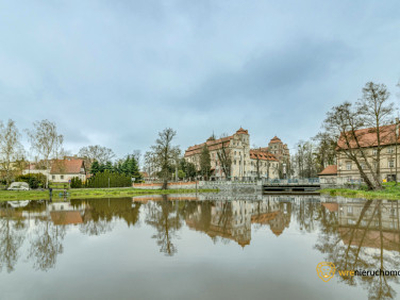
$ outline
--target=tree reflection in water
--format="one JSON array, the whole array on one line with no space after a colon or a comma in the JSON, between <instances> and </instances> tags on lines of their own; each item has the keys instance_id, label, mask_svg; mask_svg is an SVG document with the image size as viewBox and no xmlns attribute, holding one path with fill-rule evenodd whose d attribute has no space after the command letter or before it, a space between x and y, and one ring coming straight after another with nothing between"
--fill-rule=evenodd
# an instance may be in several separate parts
<instances>
[{"instance_id":1,"label":"tree reflection in water","mask_svg":"<svg viewBox=\"0 0 400 300\"><path fill-rule=\"evenodd\" d=\"M6 203L2 203L0 209L1 207L0 216L0 273L3 269L4 266L8 273L14 271L15 266L18 260L20 255L19 250L23 243L25 239L26 231L26 227L24 222L20 218L19 214L15 214L15 211L9 207L8 208Z\"/></svg>"},{"instance_id":2,"label":"tree reflection in water","mask_svg":"<svg viewBox=\"0 0 400 300\"><path fill-rule=\"evenodd\" d=\"M128 226L133 226L138 222L141 203L134 202L132 205L132 198L122 198L118 199L98 199L76 200L72 200L71 203L75 208L84 207L82 217L83 222L80 225L80 231L85 234L90 235L100 235L112 231L114 225L113 218L116 218L125 220Z\"/></svg>"},{"instance_id":3,"label":"tree reflection in water","mask_svg":"<svg viewBox=\"0 0 400 300\"><path fill-rule=\"evenodd\" d=\"M34 269L39 270L46 271L56 266L57 256L63 252L63 247L62 242L65 236L66 231L65 229L65 225L61 226L54 226L50 218L47 218L43 221L37 223L34 230L30 236L30 247L28 251L28 259L31 259L33 262Z\"/></svg>"},{"instance_id":4,"label":"tree reflection in water","mask_svg":"<svg viewBox=\"0 0 400 300\"><path fill-rule=\"evenodd\" d=\"M328 212L322 209L321 220L321 232L315 248L327 255L325 260L333 262L338 270L398 270L400 261L399 254L400 247L399 238L399 205L397 201L385 202L378 200L369 200L367 201L350 203L339 203L338 208L336 212ZM350 285L360 285L369 291L369 299L394 299L396 294L389 282L398 283L398 277L376 276L356 276L340 277L339 275L340 280Z\"/></svg>"},{"instance_id":5,"label":"tree reflection in water","mask_svg":"<svg viewBox=\"0 0 400 300\"><path fill-rule=\"evenodd\" d=\"M176 237L176 232L180 229L182 224L181 219L179 212L180 209L178 201L174 202L167 199L167 195L162 195L162 200L155 202L148 202L146 205L146 217L145 222L150 225L156 229L156 233L151 237L156 239L157 243L160 247L160 252L161 252L168 256L173 256L177 251L177 247L173 244L172 239Z\"/></svg>"}]
</instances>

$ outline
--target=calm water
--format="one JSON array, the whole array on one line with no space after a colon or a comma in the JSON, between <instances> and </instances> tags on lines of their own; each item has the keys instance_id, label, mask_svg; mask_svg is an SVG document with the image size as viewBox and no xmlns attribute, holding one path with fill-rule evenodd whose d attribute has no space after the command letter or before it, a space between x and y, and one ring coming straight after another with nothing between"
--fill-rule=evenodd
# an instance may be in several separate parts
<instances>
[{"instance_id":1,"label":"calm water","mask_svg":"<svg viewBox=\"0 0 400 300\"><path fill-rule=\"evenodd\" d=\"M400 270L399 202L307 196L302 197L247 195L210 195L190 195L109 199L73 200L69 202L51 203L31 201L0 203L0 299L299 299L400 299L399 277L344 277L336 275L326 284L317 276L316 267L319 262L326 261L333 262L337 269Z\"/></svg>"}]
</instances>

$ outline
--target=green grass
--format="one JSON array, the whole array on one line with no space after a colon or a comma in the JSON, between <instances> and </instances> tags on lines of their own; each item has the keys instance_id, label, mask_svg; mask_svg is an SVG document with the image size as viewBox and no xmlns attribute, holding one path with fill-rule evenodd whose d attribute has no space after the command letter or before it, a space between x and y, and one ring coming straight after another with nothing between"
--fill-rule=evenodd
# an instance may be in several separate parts
<instances>
[{"instance_id":1,"label":"green grass","mask_svg":"<svg viewBox=\"0 0 400 300\"><path fill-rule=\"evenodd\" d=\"M58 189L56 188L63 189L64 187L65 186L69 187L69 184L67 183L59 183L49 182L49 187L50 187L54 189Z\"/></svg>"},{"instance_id":2,"label":"green grass","mask_svg":"<svg viewBox=\"0 0 400 300\"><path fill-rule=\"evenodd\" d=\"M96 189L69 189L68 192L69 193L68 198L71 199L100 198L108 198L129 197L141 195L160 194L196 193L196 189L178 189L158 190L126 188L100 188ZM0 202L5 201L30 200L49 200L49 190L41 191L12 191L0 190ZM57 200L63 198L58 195L64 190L53 190L53 199ZM198 189L197 192L201 193L208 192L217 192L213 189Z\"/></svg>"},{"instance_id":3,"label":"green grass","mask_svg":"<svg viewBox=\"0 0 400 300\"><path fill-rule=\"evenodd\" d=\"M349 198L356 198L377 199L396 200L400 200L400 184L396 185L393 183L384 183L383 185L384 189L379 191L354 190L350 189L325 189L320 191L321 193L328 194L332 196L343 196Z\"/></svg>"}]
</instances>

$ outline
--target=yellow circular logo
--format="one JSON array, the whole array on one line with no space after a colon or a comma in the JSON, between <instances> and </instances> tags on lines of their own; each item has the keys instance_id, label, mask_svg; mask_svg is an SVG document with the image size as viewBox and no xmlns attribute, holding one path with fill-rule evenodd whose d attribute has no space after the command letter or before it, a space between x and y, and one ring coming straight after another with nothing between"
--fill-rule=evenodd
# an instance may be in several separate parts
<instances>
[{"instance_id":1,"label":"yellow circular logo","mask_svg":"<svg viewBox=\"0 0 400 300\"><path fill-rule=\"evenodd\" d=\"M336 271L336 269L335 265L331 262L320 262L317 266L316 268L317 274L324 282L328 282L334 275Z\"/></svg>"}]
</instances>

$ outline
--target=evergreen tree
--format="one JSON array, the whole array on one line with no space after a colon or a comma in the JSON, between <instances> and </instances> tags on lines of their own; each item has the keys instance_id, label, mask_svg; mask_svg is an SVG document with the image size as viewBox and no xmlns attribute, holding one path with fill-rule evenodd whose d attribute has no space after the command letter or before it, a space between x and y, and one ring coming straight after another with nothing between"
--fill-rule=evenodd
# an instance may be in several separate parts
<instances>
[{"instance_id":1,"label":"evergreen tree","mask_svg":"<svg viewBox=\"0 0 400 300\"><path fill-rule=\"evenodd\" d=\"M194 164L189 162L188 164L187 162L185 173L188 178L193 179L195 178L197 174L196 167Z\"/></svg>"},{"instance_id":2,"label":"evergreen tree","mask_svg":"<svg viewBox=\"0 0 400 300\"><path fill-rule=\"evenodd\" d=\"M107 161L107 163L105 165L104 170L106 170L110 172L113 172L114 170L114 168L111 162L112 161Z\"/></svg>"},{"instance_id":3,"label":"evergreen tree","mask_svg":"<svg viewBox=\"0 0 400 300\"><path fill-rule=\"evenodd\" d=\"M130 177L125 175L126 174L119 174L108 170L104 170L104 172L99 172L94 176L88 179L87 183L87 187L93 188L112 187L127 187L132 185L131 179Z\"/></svg>"},{"instance_id":4,"label":"evergreen tree","mask_svg":"<svg viewBox=\"0 0 400 300\"><path fill-rule=\"evenodd\" d=\"M99 164L96 160L92 163L90 172L92 175L96 175L96 173L100 172L100 166Z\"/></svg>"},{"instance_id":5,"label":"evergreen tree","mask_svg":"<svg viewBox=\"0 0 400 300\"><path fill-rule=\"evenodd\" d=\"M211 171L211 160L209 150L206 144L205 144L200 155L200 170L202 175L206 180L209 178Z\"/></svg>"}]
</instances>

